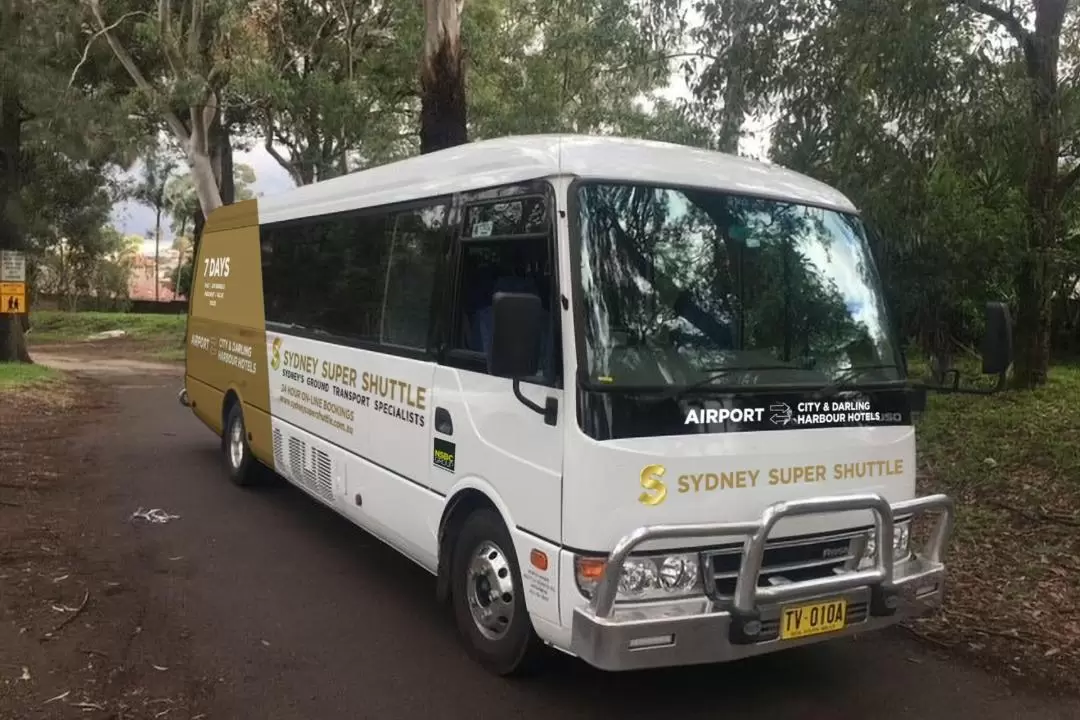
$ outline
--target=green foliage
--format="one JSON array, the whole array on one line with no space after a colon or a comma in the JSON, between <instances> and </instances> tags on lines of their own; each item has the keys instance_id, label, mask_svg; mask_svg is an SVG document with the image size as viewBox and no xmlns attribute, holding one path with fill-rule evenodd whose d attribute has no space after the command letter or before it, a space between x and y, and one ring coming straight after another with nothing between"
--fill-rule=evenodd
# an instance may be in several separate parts
<instances>
[{"instance_id":1,"label":"green foliage","mask_svg":"<svg viewBox=\"0 0 1080 720\"><path fill-rule=\"evenodd\" d=\"M668 82L670 71L668 56L676 39L670 20L658 20L645 0L469 0L461 17L471 138L559 131L615 133L705 145L710 134L681 107L649 97ZM420 3L370 3L352 0L334 8L289 0L283 3L260 5L249 24L258 49L231 85L245 104L256 108L259 132L271 153L298 185L417 153L418 100L417 74L424 19ZM655 100L653 112L645 112L639 101Z\"/></svg>"},{"instance_id":2,"label":"green foliage","mask_svg":"<svg viewBox=\"0 0 1080 720\"><path fill-rule=\"evenodd\" d=\"M468 78L471 137L481 138L515 134L557 132L614 133L703 144L707 133L671 103L659 103L655 123L638 103L667 85L670 79L671 36L655 32L647 3L631 0L476 0L468 4L463 19L463 40L469 57Z\"/></svg>"},{"instance_id":3,"label":"green foliage","mask_svg":"<svg viewBox=\"0 0 1080 720\"><path fill-rule=\"evenodd\" d=\"M236 93L255 108L259 127L267 148L298 185L337 176L361 165L383 162L410 152L411 108L423 18L419 3L372 3L361 0L346 0L343 4L323 5L295 0L277 3L259 3L248 24L258 50L236 77Z\"/></svg>"},{"instance_id":4,"label":"green foliage","mask_svg":"<svg viewBox=\"0 0 1080 720\"><path fill-rule=\"evenodd\" d=\"M191 285L193 277L193 259L189 257L186 261L178 265L172 272L170 280L172 289L177 296L186 298L190 297Z\"/></svg>"},{"instance_id":5,"label":"green foliage","mask_svg":"<svg viewBox=\"0 0 1080 720\"><path fill-rule=\"evenodd\" d=\"M63 239L44 249L35 259L33 280L36 293L55 296L67 309L75 310L87 300L92 299L97 307L124 307L128 298L129 281L137 257L141 251L142 239L137 236L125 236L108 226L95 229L76 243Z\"/></svg>"},{"instance_id":6,"label":"green foliage","mask_svg":"<svg viewBox=\"0 0 1080 720\"><path fill-rule=\"evenodd\" d=\"M771 159L839 187L861 208L874 236L875 254L901 334L929 349L976 344L980 336L982 309L987 300L1016 301L1017 265L1028 240L1026 182L1029 156L1029 90L1017 50L994 39L982 19L947 0L871 0L827 6L803 0L767 3L696 1L706 23L692 33L711 60L695 78L696 112L721 131L763 111L773 116Z\"/></svg>"},{"instance_id":7,"label":"green foliage","mask_svg":"<svg viewBox=\"0 0 1080 720\"><path fill-rule=\"evenodd\" d=\"M194 229L197 217L202 213L192 174L186 171L185 173L171 176L165 184L163 198L163 206L171 219L171 227L174 237L186 237ZM240 163L234 166L235 201L252 199L255 195L253 188L256 178L255 170L248 165Z\"/></svg>"}]
</instances>

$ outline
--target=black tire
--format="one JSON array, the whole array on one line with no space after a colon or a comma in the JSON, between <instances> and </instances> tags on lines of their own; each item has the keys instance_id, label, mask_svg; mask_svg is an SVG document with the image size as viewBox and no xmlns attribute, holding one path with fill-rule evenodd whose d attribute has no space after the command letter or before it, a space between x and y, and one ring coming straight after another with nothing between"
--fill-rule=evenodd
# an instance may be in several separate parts
<instances>
[{"instance_id":1,"label":"black tire","mask_svg":"<svg viewBox=\"0 0 1080 720\"><path fill-rule=\"evenodd\" d=\"M237 486L248 487L258 484L260 478L259 469L259 464L253 455L248 443L246 426L244 422L242 408L240 402L234 402L230 407L226 417L224 431L222 437L222 448L230 478ZM234 453L234 448L237 432L239 444L239 463Z\"/></svg>"},{"instance_id":2,"label":"black tire","mask_svg":"<svg viewBox=\"0 0 1080 720\"><path fill-rule=\"evenodd\" d=\"M511 537L499 515L491 509L483 508L475 511L466 518L452 550L450 587L452 607L458 631L471 657L488 670L498 676L525 675L538 670L544 655L544 645L535 632L527 611L519 566ZM498 577L512 581L512 613L503 633L495 638L482 631L470 608L470 565L485 544L489 544L497 550L499 556L492 568ZM497 573L502 566L509 570L509 579Z\"/></svg>"}]
</instances>

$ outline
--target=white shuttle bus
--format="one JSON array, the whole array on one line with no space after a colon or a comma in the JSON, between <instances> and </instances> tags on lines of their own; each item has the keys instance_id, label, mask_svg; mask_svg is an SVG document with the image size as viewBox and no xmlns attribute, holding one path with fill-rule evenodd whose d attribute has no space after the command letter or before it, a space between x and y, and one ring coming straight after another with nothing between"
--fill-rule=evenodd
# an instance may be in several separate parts
<instances>
[{"instance_id":1,"label":"white shuttle bus","mask_svg":"<svg viewBox=\"0 0 1080 720\"><path fill-rule=\"evenodd\" d=\"M726 661L882 628L939 606L945 589L945 552L954 513L949 497L916 495L916 416L928 389L909 382L860 214L843 194L802 174L737 157L664 143L556 134L477 142L218 209L209 217L197 257L189 317L186 374L180 401L219 436L233 481L254 485L266 467L432 572L439 599L451 602L463 642L476 660L500 675L523 670L549 645L602 669L622 670ZM982 371L1003 378L1012 359L1010 320L1003 305L990 305ZM930 530L924 543L912 543L911 524L924 515Z\"/></svg>"}]
</instances>

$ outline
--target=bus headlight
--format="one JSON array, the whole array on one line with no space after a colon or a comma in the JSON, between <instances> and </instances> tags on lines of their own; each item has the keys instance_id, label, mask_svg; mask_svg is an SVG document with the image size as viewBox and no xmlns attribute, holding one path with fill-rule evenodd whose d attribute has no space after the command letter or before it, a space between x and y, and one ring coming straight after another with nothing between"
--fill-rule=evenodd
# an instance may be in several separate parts
<instances>
[{"instance_id":1,"label":"bus headlight","mask_svg":"<svg viewBox=\"0 0 1080 720\"><path fill-rule=\"evenodd\" d=\"M911 524L910 520L894 523L893 546L893 554L894 562L899 562L907 559L910 554L910 534ZM867 536L866 546L859 564L859 569L872 567L876 560L876 548L874 532L870 531Z\"/></svg>"},{"instance_id":2,"label":"bus headlight","mask_svg":"<svg viewBox=\"0 0 1080 720\"><path fill-rule=\"evenodd\" d=\"M629 601L652 600L683 597L702 593L702 585L697 553L630 557L624 562L616 596L616 601ZM575 560L575 574L579 590L586 597L591 599L606 569L606 559L577 556Z\"/></svg>"}]
</instances>

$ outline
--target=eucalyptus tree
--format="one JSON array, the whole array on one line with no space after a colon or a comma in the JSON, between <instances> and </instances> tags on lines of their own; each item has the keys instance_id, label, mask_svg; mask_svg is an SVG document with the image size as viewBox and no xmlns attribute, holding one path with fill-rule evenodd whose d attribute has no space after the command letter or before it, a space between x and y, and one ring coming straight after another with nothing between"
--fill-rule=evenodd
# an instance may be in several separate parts
<instances>
[{"instance_id":1,"label":"eucalyptus tree","mask_svg":"<svg viewBox=\"0 0 1080 720\"><path fill-rule=\"evenodd\" d=\"M249 2L242 0L123 0L106 6L99 0L79 0L92 28L85 38L88 48L102 38L127 76L128 100L158 121L181 148L193 178L203 217L225 202L231 202L232 152L227 116L234 78L248 60L253 43Z\"/></svg>"},{"instance_id":2,"label":"eucalyptus tree","mask_svg":"<svg viewBox=\"0 0 1080 720\"><path fill-rule=\"evenodd\" d=\"M705 21L695 35L709 61L695 79L700 112L729 128L758 113L774 117L772 157L842 186L876 218L891 291L920 333L938 336L931 344L951 343L953 334L970 335L976 328L974 300L991 297L1013 301L1017 309L1017 351L1013 384L1028 388L1045 382L1050 350L1050 298L1058 288L1063 244L1062 211L1080 175L1076 152L1080 145L1075 98L1075 10L1067 0L1037 0L1024 7L984 0L868 0L858 3L823 4L805 0L753 3L693 0Z\"/></svg>"},{"instance_id":3,"label":"eucalyptus tree","mask_svg":"<svg viewBox=\"0 0 1080 720\"><path fill-rule=\"evenodd\" d=\"M423 0L424 16L424 30L420 71L420 153L426 153L459 145L468 141L466 84L461 37L461 17L465 0Z\"/></svg>"},{"instance_id":4,"label":"eucalyptus tree","mask_svg":"<svg viewBox=\"0 0 1080 720\"><path fill-rule=\"evenodd\" d=\"M678 22L671 14L654 12L652 4L638 0L472 0L462 21L469 64L469 131L477 137L546 132L614 133L686 140L693 137L696 145L704 141L672 101L659 101L651 95L670 84L672 58L678 54ZM641 101L652 101L654 112L649 112Z\"/></svg>"},{"instance_id":5,"label":"eucalyptus tree","mask_svg":"<svg viewBox=\"0 0 1080 720\"><path fill-rule=\"evenodd\" d=\"M270 0L254 4L250 23L258 49L237 79L237 89L254 116L255 131L262 139L264 148L298 185L323 180L411 152L415 131L412 106L417 96L415 48L422 34L422 16L416 4L366 0L344 0L335 3L306 0Z\"/></svg>"},{"instance_id":6,"label":"eucalyptus tree","mask_svg":"<svg viewBox=\"0 0 1080 720\"><path fill-rule=\"evenodd\" d=\"M83 47L75 41L79 26L78 8L59 0L0 0L0 249L39 251L67 235L75 242L88 238L108 210L113 189L109 171L114 162L122 163L138 149L140 131L111 88L114 78L106 68L98 68L82 82L69 82L69 73L81 60ZM0 315L0 361L29 361L22 326L13 315Z\"/></svg>"}]
</instances>

